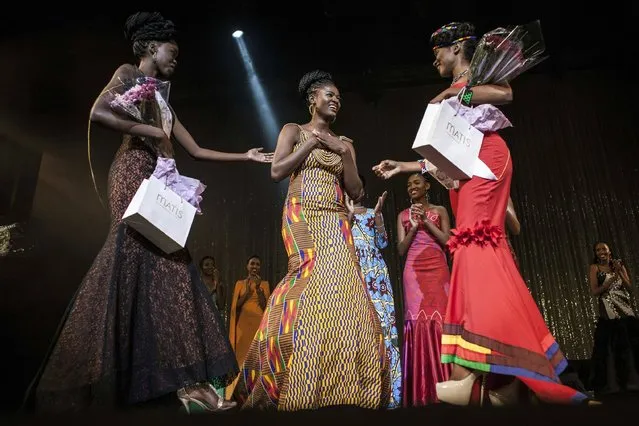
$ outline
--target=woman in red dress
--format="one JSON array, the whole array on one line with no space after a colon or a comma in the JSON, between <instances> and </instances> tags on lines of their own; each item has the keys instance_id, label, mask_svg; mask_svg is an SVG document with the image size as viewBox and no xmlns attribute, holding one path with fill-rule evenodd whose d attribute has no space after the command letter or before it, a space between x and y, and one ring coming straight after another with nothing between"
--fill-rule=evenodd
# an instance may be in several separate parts
<instances>
[{"instance_id":1,"label":"woman in red dress","mask_svg":"<svg viewBox=\"0 0 639 426\"><path fill-rule=\"evenodd\" d=\"M519 381L523 382L542 401L562 403L583 401L587 396L561 384L558 377L567 364L566 360L546 325L516 266L505 238L504 226L513 168L509 150L504 140L496 132L485 132L479 157L491 170L498 179L492 180L477 177L461 182L458 188L450 192L451 204L456 221L456 229L452 230L447 247L454 256L449 297L442 340L442 362L453 364L451 380L437 384L437 395L440 401L460 405L488 401L494 405L512 404L517 400ZM431 37L435 58L434 65L442 77L453 77L453 84L430 102L436 103L457 95L466 84L470 61L476 46L474 27L468 23L453 23L441 27ZM512 89L507 85L484 85L472 87L472 104L508 104L512 99ZM386 160L373 168L379 176L388 178L400 172L416 171L423 168L424 162L406 163ZM503 386L483 393L488 373L518 378Z\"/></svg>"},{"instance_id":2,"label":"woman in red dress","mask_svg":"<svg viewBox=\"0 0 639 426\"><path fill-rule=\"evenodd\" d=\"M450 234L450 220L445 207L430 204L428 200L429 183L421 173L409 175L407 188L411 203L411 207L400 212L397 219L397 237L399 254L406 257L403 275L404 301L404 329L402 353L403 362L402 387L402 400L405 407L420 406L437 402L436 383L449 379L450 373L450 366L441 363L441 338L450 282L450 274L444 249Z\"/></svg>"}]
</instances>

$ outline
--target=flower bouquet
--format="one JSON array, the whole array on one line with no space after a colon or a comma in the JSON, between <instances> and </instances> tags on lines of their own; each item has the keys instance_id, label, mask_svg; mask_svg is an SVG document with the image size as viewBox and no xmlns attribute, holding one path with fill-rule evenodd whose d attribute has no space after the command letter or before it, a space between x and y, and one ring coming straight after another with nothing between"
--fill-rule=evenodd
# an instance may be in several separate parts
<instances>
[{"instance_id":1,"label":"flower bouquet","mask_svg":"<svg viewBox=\"0 0 639 426\"><path fill-rule=\"evenodd\" d=\"M470 64L468 86L475 86L485 84L494 84L507 83L534 66L545 60L548 56L542 56L545 50L545 45L539 20L523 25L506 28L497 28L485 34L479 42Z\"/></svg>"},{"instance_id":2,"label":"flower bouquet","mask_svg":"<svg viewBox=\"0 0 639 426\"><path fill-rule=\"evenodd\" d=\"M170 135L172 122L168 101L170 89L170 83L146 76L144 77L139 77L130 81L121 81L122 84L111 90L112 98L109 103L110 107L116 112L129 117L139 122L156 126L161 125L167 135Z\"/></svg>"},{"instance_id":3,"label":"flower bouquet","mask_svg":"<svg viewBox=\"0 0 639 426\"><path fill-rule=\"evenodd\" d=\"M119 83L103 92L100 96L106 95L109 107L117 114L129 119L163 129L165 133L169 138L172 132L173 117L169 104L170 82L146 76L138 76L140 77L120 78ZM169 144L165 143L160 146L155 141L145 140L151 138L138 137L159 155L172 156L172 148ZM91 122L89 121L87 146L89 165L94 187L101 204L105 205L99 193L94 175L91 158Z\"/></svg>"},{"instance_id":4,"label":"flower bouquet","mask_svg":"<svg viewBox=\"0 0 639 426\"><path fill-rule=\"evenodd\" d=\"M506 28L497 28L483 35L477 46L469 67L469 74L467 86L459 93L458 98L464 105L469 106L472 95L472 87L489 84L506 84L524 72L543 61L548 57L543 55L545 50L545 45L539 20L523 25L518 25Z\"/></svg>"},{"instance_id":5,"label":"flower bouquet","mask_svg":"<svg viewBox=\"0 0 639 426\"><path fill-rule=\"evenodd\" d=\"M142 111L147 101L155 101L156 84L153 80L136 82L123 93L115 93L113 98L109 103L109 104L113 110L122 114L127 115L139 122L143 122Z\"/></svg>"}]
</instances>

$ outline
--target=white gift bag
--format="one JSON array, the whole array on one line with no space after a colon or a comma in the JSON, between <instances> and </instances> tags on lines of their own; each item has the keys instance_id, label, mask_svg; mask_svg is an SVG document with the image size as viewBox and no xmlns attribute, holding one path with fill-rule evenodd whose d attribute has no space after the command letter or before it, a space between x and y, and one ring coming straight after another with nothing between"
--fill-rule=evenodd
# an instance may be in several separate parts
<instances>
[{"instance_id":1,"label":"white gift bag","mask_svg":"<svg viewBox=\"0 0 639 426\"><path fill-rule=\"evenodd\" d=\"M184 200L161 181L152 176L143 181L133 198L123 216L123 221L140 233L167 254L184 248L196 213L196 208Z\"/></svg>"},{"instance_id":2,"label":"white gift bag","mask_svg":"<svg viewBox=\"0 0 639 426\"><path fill-rule=\"evenodd\" d=\"M456 180L465 180L484 173L477 173L486 166L478 157L483 139L483 134L468 123L464 118L457 114L455 109L445 102L440 104L429 104L427 108L412 147L418 153L451 179ZM493 176L481 176L489 179Z\"/></svg>"}]
</instances>

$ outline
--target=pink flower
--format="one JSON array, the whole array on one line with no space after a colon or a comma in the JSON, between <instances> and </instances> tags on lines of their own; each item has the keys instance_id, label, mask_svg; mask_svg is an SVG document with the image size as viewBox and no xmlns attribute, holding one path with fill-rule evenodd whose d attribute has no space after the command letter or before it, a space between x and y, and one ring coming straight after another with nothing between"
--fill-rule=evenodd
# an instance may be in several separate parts
<instances>
[{"instance_id":1,"label":"pink flower","mask_svg":"<svg viewBox=\"0 0 639 426\"><path fill-rule=\"evenodd\" d=\"M154 99L156 90L156 84L152 81L146 81L135 85L122 94L116 94L114 98L110 103L111 107L119 111L123 111L139 120L141 119L141 113L138 107L143 101L149 101Z\"/></svg>"}]
</instances>

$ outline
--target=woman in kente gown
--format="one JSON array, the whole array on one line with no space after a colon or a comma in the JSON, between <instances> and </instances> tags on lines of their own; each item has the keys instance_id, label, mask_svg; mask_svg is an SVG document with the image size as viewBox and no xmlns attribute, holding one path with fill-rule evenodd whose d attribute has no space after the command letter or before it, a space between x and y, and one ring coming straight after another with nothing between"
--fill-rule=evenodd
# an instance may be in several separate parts
<instances>
[{"instance_id":1,"label":"woman in kente gown","mask_svg":"<svg viewBox=\"0 0 639 426\"><path fill-rule=\"evenodd\" d=\"M397 218L397 234L399 255L406 256L403 274L404 304L404 327L402 353L403 365L402 399L405 407L414 406L421 406L437 402L436 383L447 380L450 374L450 366L441 363L441 340L450 282L450 274L444 248L450 234L450 220L445 207L431 204L428 199L429 182L420 172L408 176L407 191L411 201L411 207L400 212Z\"/></svg>"},{"instance_id":2,"label":"woman in kente gown","mask_svg":"<svg viewBox=\"0 0 639 426\"><path fill-rule=\"evenodd\" d=\"M601 396L612 394L624 391L639 391L639 322L632 306L631 283L628 273L621 260L614 259L608 245L603 242L597 242L593 248L594 259L589 267L589 278L592 295L598 298L599 316L594 336L594 345L592 355L592 362L591 383L596 395Z\"/></svg>"},{"instance_id":3,"label":"woman in kente gown","mask_svg":"<svg viewBox=\"0 0 639 426\"><path fill-rule=\"evenodd\" d=\"M388 246L388 238L381 209L388 193L384 192L379 198L374 208L367 208L359 202L355 202L347 198L347 207L356 251L369 295L374 305L381 322L387 354L390 364L391 384L391 394L388 408L398 408L401 403L401 382L402 378L401 359L396 323L395 304L392 287L387 267L381 251ZM361 180L365 189L365 179L360 175Z\"/></svg>"},{"instance_id":4,"label":"woman in kente gown","mask_svg":"<svg viewBox=\"0 0 639 426\"><path fill-rule=\"evenodd\" d=\"M192 157L202 160L270 162L270 157L254 149L242 154L223 153L199 147L167 103L156 91L149 107L154 119L152 125L135 121L112 110L113 92L118 92L124 83L134 85L136 81L161 85L174 73L178 51L174 24L157 13L138 12L126 20L126 34L133 44L133 52L139 60L139 66L126 64L119 67L91 110L91 121L122 133L124 138L109 171L108 194L111 223L106 241L70 303L51 348L27 395L27 405L36 409L61 411L93 407L125 407L151 401L175 393L187 409L224 410L236 405L217 396L210 382L222 385L232 382L237 373L237 365L226 335L222 319L199 276L199 272L186 249L170 254L166 254L121 220L123 214L143 180L153 173L158 157L171 157L173 152L170 136L174 137Z\"/></svg>"},{"instance_id":5,"label":"woman in kente gown","mask_svg":"<svg viewBox=\"0 0 639 426\"><path fill-rule=\"evenodd\" d=\"M461 182L457 188L450 191L451 204L456 224L447 245L453 256L451 283L442 339L442 362L452 363L451 379L437 384L437 396L440 401L458 405L489 403L499 405L515 403L519 398L518 382L523 382L541 401L559 403L579 402L588 399L585 395L560 383L559 374L565 369L567 362L558 345L548 329L539 310L517 268L504 235L504 227L513 169L509 148L497 132L485 132L478 158L490 168L496 179L491 180L476 176ZM470 61L477 45L473 24L455 22L443 26L431 35L431 42L435 58L434 65L442 77L452 78L452 85L430 101L436 103L457 95L467 84ZM504 104L512 101L512 88L508 85L487 84L472 87L471 104ZM407 163L385 160L373 168L379 176L388 178L400 172L415 172L427 166L426 162ZM485 386L488 374L499 376L490 381L494 383L504 382L490 389Z\"/></svg>"},{"instance_id":6,"label":"woman in kente gown","mask_svg":"<svg viewBox=\"0 0 639 426\"><path fill-rule=\"evenodd\" d=\"M236 392L246 408L276 409L286 411L312 409L329 406L350 405L374 409L388 406L390 388L388 362L379 318L367 293L358 263L344 200L345 192L356 201L362 196L363 190L357 171L352 140L335 136L329 127L341 107L340 94L329 73L314 71L303 76L299 85L300 94L309 106L311 121L303 125L286 124L280 133L271 172L272 178L277 181L291 177L282 216L282 235L289 258L287 274L274 290L241 372Z\"/></svg>"}]
</instances>

